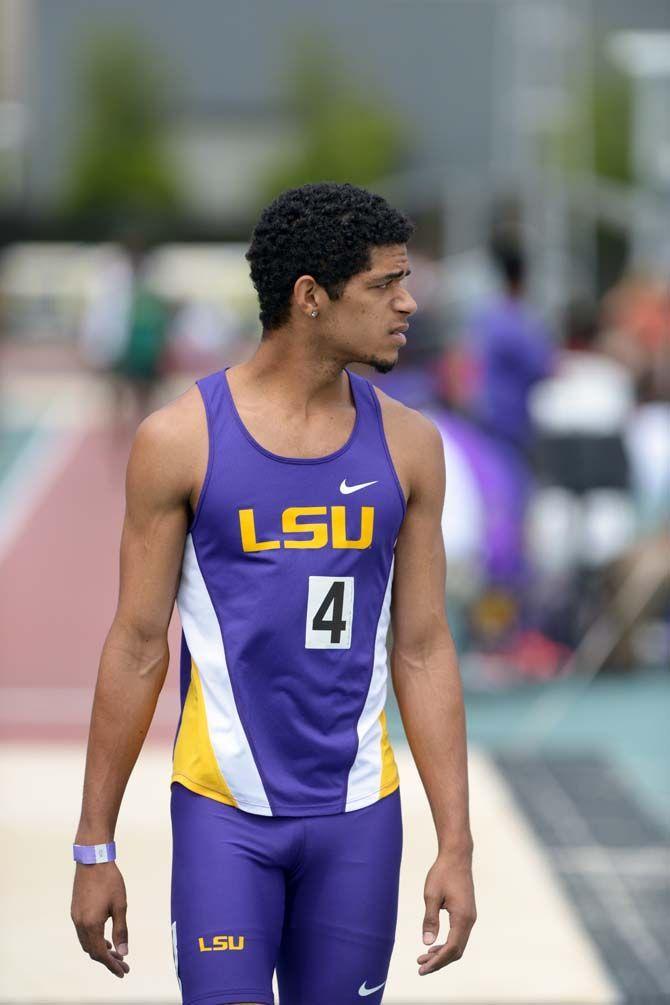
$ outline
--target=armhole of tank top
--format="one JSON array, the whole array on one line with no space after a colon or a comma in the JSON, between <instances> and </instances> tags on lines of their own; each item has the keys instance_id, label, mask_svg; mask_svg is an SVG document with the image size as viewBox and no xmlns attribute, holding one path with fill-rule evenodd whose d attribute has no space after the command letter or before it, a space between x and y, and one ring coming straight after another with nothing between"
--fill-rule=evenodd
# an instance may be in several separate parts
<instances>
[{"instance_id":1,"label":"armhole of tank top","mask_svg":"<svg viewBox=\"0 0 670 1005\"><path fill-rule=\"evenodd\" d=\"M397 488L402 510L402 519L404 519L407 509L407 505L404 494L390 451L384 428L381 406L374 387L371 382L366 380L369 392L372 398L383 448Z\"/></svg>"},{"instance_id":2,"label":"armhole of tank top","mask_svg":"<svg viewBox=\"0 0 670 1005\"><path fill-rule=\"evenodd\" d=\"M192 533L196 526L203 506L209 483L213 466L214 450L214 428L206 395L204 393L199 381L196 381L196 386L200 394L202 400L205 413L208 441L208 455L207 466L203 482L196 507L191 520L187 529L187 535Z\"/></svg>"}]
</instances>

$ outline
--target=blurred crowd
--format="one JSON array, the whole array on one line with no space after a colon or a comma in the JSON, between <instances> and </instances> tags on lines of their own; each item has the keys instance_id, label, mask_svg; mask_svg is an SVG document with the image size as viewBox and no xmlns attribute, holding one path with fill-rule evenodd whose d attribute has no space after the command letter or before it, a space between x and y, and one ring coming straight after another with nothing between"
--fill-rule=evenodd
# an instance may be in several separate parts
<instances>
[{"instance_id":1,"label":"blurred crowd","mask_svg":"<svg viewBox=\"0 0 670 1005\"><path fill-rule=\"evenodd\" d=\"M450 324L435 298L415 327L425 343L412 346L420 379L405 383L414 402L430 409L443 434L447 472L444 530L449 561L452 620L465 652L464 669L470 686L491 687L585 669L591 672L670 662L670 288L655 276L626 275L596 303L581 297L565 304L555 325L548 324L527 293L527 265L520 241L512 233L494 233L489 250L498 283ZM441 348L434 332L447 328L448 336ZM402 398L403 376L398 373L398 396Z\"/></svg>"}]
</instances>

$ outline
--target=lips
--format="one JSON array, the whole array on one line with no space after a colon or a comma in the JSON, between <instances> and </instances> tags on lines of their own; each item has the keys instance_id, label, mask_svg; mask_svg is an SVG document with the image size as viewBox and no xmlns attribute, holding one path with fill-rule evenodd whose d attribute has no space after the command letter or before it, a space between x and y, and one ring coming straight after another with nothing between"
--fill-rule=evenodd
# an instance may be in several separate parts
<instances>
[{"instance_id":1,"label":"lips","mask_svg":"<svg viewBox=\"0 0 670 1005\"><path fill-rule=\"evenodd\" d=\"M391 339L398 345L402 346L406 344L407 339L405 333L409 326L401 326L391 330L389 334Z\"/></svg>"}]
</instances>

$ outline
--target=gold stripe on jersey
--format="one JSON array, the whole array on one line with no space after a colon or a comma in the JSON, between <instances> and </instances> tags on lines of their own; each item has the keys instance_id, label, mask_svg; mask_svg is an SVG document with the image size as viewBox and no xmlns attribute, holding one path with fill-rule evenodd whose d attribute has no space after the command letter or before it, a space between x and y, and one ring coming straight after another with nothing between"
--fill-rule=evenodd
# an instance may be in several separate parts
<instances>
[{"instance_id":1,"label":"gold stripe on jersey","mask_svg":"<svg viewBox=\"0 0 670 1005\"><path fill-rule=\"evenodd\" d=\"M220 769L213 750L208 730L205 704L198 669L193 659L191 665L191 678L182 714L181 722L174 750L172 781L177 781L191 790L232 806L238 806Z\"/></svg>"},{"instance_id":2,"label":"gold stripe on jersey","mask_svg":"<svg viewBox=\"0 0 670 1005\"><path fill-rule=\"evenodd\" d=\"M386 713L384 708L381 713L379 719L382 731L381 740L381 767L380 790L380 798L391 793L399 784L399 777L392 747L388 735Z\"/></svg>"}]
</instances>

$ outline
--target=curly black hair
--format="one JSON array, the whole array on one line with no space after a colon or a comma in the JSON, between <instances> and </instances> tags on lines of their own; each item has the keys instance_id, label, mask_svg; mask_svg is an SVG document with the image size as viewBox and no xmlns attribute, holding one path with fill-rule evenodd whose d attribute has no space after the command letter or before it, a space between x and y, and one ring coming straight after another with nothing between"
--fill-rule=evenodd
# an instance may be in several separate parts
<instances>
[{"instance_id":1,"label":"curly black hair","mask_svg":"<svg viewBox=\"0 0 670 1005\"><path fill-rule=\"evenodd\" d=\"M305 185L285 191L263 210L254 230L246 257L251 267L251 278L259 297L261 324L266 332L287 323L294 284L301 275L309 274L325 289L331 299L338 299L351 276L370 268L370 248L406 243L415 229L413 223L379 196L347 183L324 182Z\"/></svg>"}]
</instances>

